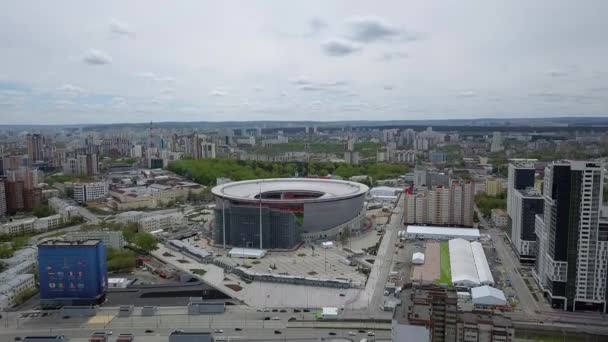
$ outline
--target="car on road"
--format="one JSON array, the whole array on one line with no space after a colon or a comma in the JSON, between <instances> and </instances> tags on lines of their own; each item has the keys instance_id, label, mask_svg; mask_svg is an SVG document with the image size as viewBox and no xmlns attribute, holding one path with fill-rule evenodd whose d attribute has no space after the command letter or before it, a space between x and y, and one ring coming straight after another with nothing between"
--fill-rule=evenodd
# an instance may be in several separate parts
<instances>
[{"instance_id":1,"label":"car on road","mask_svg":"<svg viewBox=\"0 0 608 342\"><path fill-rule=\"evenodd\" d=\"M278 309L273 309L272 312L278 312Z\"/></svg>"},{"instance_id":2,"label":"car on road","mask_svg":"<svg viewBox=\"0 0 608 342\"><path fill-rule=\"evenodd\" d=\"M215 328L214 333L223 333L223 330L221 329L216 329Z\"/></svg>"},{"instance_id":3,"label":"car on road","mask_svg":"<svg viewBox=\"0 0 608 342\"><path fill-rule=\"evenodd\" d=\"M16 337L15 336L14 341L20 341L23 339L20 337Z\"/></svg>"},{"instance_id":4,"label":"car on road","mask_svg":"<svg viewBox=\"0 0 608 342\"><path fill-rule=\"evenodd\" d=\"M296 317L290 317L288 320L288 322L296 321Z\"/></svg>"},{"instance_id":5,"label":"car on road","mask_svg":"<svg viewBox=\"0 0 608 342\"><path fill-rule=\"evenodd\" d=\"M283 313L287 312L287 310L283 309L281 309L280 312Z\"/></svg>"},{"instance_id":6,"label":"car on road","mask_svg":"<svg viewBox=\"0 0 608 342\"><path fill-rule=\"evenodd\" d=\"M263 309L261 308L259 308L255 311L259 312L263 312Z\"/></svg>"},{"instance_id":7,"label":"car on road","mask_svg":"<svg viewBox=\"0 0 608 342\"><path fill-rule=\"evenodd\" d=\"M264 320L270 320L270 317L265 317Z\"/></svg>"},{"instance_id":8,"label":"car on road","mask_svg":"<svg viewBox=\"0 0 608 342\"><path fill-rule=\"evenodd\" d=\"M151 329L147 329L146 328L145 333L152 333L155 332Z\"/></svg>"},{"instance_id":9,"label":"car on road","mask_svg":"<svg viewBox=\"0 0 608 342\"><path fill-rule=\"evenodd\" d=\"M295 313L299 313L302 311L298 309L293 309L293 312Z\"/></svg>"},{"instance_id":10,"label":"car on road","mask_svg":"<svg viewBox=\"0 0 608 342\"><path fill-rule=\"evenodd\" d=\"M336 333L334 332L329 332L328 334L331 336L336 336Z\"/></svg>"},{"instance_id":11,"label":"car on road","mask_svg":"<svg viewBox=\"0 0 608 342\"><path fill-rule=\"evenodd\" d=\"M352 331L348 332L348 335L351 336L356 336L354 335L358 334Z\"/></svg>"},{"instance_id":12,"label":"car on road","mask_svg":"<svg viewBox=\"0 0 608 342\"><path fill-rule=\"evenodd\" d=\"M362 329L360 329L359 328L358 333L366 333L366 331Z\"/></svg>"},{"instance_id":13,"label":"car on road","mask_svg":"<svg viewBox=\"0 0 608 342\"><path fill-rule=\"evenodd\" d=\"M273 317L272 320L280 320L280 318L278 317Z\"/></svg>"},{"instance_id":14,"label":"car on road","mask_svg":"<svg viewBox=\"0 0 608 342\"><path fill-rule=\"evenodd\" d=\"M371 331L370 330L367 334L367 336L375 336L375 333Z\"/></svg>"},{"instance_id":15,"label":"car on road","mask_svg":"<svg viewBox=\"0 0 608 342\"><path fill-rule=\"evenodd\" d=\"M62 319L68 319L72 317L69 316L63 316Z\"/></svg>"},{"instance_id":16,"label":"car on road","mask_svg":"<svg viewBox=\"0 0 608 342\"><path fill-rule=\"evenodd\" d=\"M278 330L275 330L274 333L275 334L280 335L278 334L282 334L282 332Z\"/></svg>"},{"instance_id":17,"label":"car on road","mask_svg":"<svg viewBox=\"0 0 608 342\"><path fill-rule=\"evenodd\" d=\"M237 327L236 326L235 331L242 331L242 328Z\"/></svg>"},{"instance_id":18,"label":"car on road","mask_svg":"<svg viewBox=\"0 0 608 342\"><path fill-rule=\"evenodd\" d=\"M310 312L310 310L308 309L303 309L303 312Z\"/></svg>"},{"instance_id":19,"label":"car on road","mask_svg":"<svg viewBox=\"0 0 608 342\"><path fill-rule=\"evenodd\" d=\"M341 297L345 297L345 294L344 293L340 293L339 296Z\"/></svg>"}]
</instances>

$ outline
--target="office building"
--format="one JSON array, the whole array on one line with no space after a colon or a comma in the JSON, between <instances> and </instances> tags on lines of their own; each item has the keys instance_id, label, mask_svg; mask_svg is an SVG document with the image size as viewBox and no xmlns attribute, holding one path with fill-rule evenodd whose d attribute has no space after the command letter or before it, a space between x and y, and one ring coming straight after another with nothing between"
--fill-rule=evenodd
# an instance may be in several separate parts
<instances>
[{"instance_id":1,"label":"office building","mask_svg":"<svg viewBox=\"0 0 608 342\"><path fill-rule=\"evenodd\" d=\"M87 153L85 154L78 154L74 157L66 158L66 159L62 166L63 168L63 173L69 175L93 176L99 174L98 163L98 158L97 154L93 153Z\"/></svg>"},{"instance_id":2,"label":"office building","mask_svg":"<svg viewBox=\"0 0 608 342\"><path fill-rule=\"evenodd\" d=\"M524 163L515 163L517 164L510 163L508 167L508 176L507 199L507 212L511 215L512 210L511 208L512 204L513 192L516 190L523 190L529 188L534 187L535 183L535 169L532 163Z\"/></svg>"},{"instance_id":3,"label":"office building","mask_svg":"<svg viewBox=\"0 0 608 342\"><path fill-rule=\"evenodd\" d=\"M105 198L108 193L108 185L103 182L96 182L94 183L78 183L74 184L74 198L76 202L81 203L85 203Z\"/></svg>"},{"instance_id":4,"label":"office building","mask_svg":"<svg viewBox=\"0 0 608 342\"><path fill-rule=\"evenodd\" d=\"M537 244L537 256L534 271L537 281L554 307L572 311L597 309L606 312L606 295L608 252L608 225L600 223L600 210L602 203L604 172L602 163L587 161L566 161L552 163L545 168L544 190L543 194L544 208L542 215L536 215L535 229Z\"/></svg>"},{"instance_id":5,"label":"office building","mask_svg":"<svg viewBox=\"0 0 608 342\"><path fill-rule=\"evenodd\" d=\"M67 305L92 305L104 303L108 285L106 259L106 247L100 240L90 240L74 242L55 240L49 240L38 245L38 257L41 306L48 307Z\"/></svg>"}]
</instances>

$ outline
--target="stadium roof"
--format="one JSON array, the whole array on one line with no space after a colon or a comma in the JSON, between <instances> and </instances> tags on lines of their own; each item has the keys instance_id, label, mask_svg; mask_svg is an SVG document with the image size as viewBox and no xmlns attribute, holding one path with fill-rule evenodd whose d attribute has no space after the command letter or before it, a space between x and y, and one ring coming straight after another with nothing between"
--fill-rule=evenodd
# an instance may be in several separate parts
<instances>
[{"instance_id":1,"label":"stadium roof","mask_svg":"<svg viewBox=\"0 0 608 342\"><path fill-rule=\"evenodd\" d=\"M454 285L465 286L475 286L480 284L477 269L475 263L473 254L470 243L463 239L454 239L449 241L449 251L452 281Z\"/></svg>"},{"instance_id":2,"label":"stadium roof","mask_svg":"<svg viewBox=\"0 0 608 342\"><path fill-rule=\"evenodd\" d=\"M486 285L477 287L471 289L472 303L478 305L498 305L503 306L507 304L506 298L504 294L501 290Z\"/></svg>"},{"instance_id":3,"label":"stadium roof","mask_svg":"<svg viewBox=\"0 0 608 342\"><path fill-rule=\"evenodd\" d=\"M407 228L407 233L410 234L444 235L458 237L472 237L479 238L480 236L479 229L469 228L457 228L449 227L429 226L425 226L409 225Z\"/></svg>"},{"instance_id":4,"label":"stadium roof","mask_svg":"<svg viewBox=\"0 0 608 342\"><path fill-rule=\"evenodd\" d=\"M354 182L330 179L306 178L278 178L276 179L263 179L233 182L216 186L212 190L213 194L220 197L234 200L247 201L259 201L258 197L260 193L271 193L292 192L311 193L318 194L318 197L304 198L277 199L271 198L264 198L263 202L292 202L296 203L307 202L319 202L350 198L365 194L369 189L366 185Z\"/></svg>"}]
</instances>

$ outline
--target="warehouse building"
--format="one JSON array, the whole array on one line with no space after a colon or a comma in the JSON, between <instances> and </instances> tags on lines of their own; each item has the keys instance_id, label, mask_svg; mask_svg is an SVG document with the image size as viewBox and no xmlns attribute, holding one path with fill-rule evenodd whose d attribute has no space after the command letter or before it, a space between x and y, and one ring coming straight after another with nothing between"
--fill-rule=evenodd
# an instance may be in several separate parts
<instances>
[{"instance_id":1,"label":"warehouse building","mask_svg":"<svg viewBox=\"0 0 608 342\"><path fill-rule=\"evenodd\" d=\"M449 251L452 282L454 286L470 288L482 285L494 285L494 280L489 267L483 248L479 242L469 242L463 239L454 239L449 241Z\"/></svg>"}]
</instances>

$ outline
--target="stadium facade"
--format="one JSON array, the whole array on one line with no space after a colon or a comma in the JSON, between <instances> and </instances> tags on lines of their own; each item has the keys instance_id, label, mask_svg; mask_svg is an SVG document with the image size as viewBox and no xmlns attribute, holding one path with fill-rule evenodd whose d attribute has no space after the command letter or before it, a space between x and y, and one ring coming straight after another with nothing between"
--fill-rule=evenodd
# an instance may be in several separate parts
<instances>
[{"instance_id":1,"label":"stadium facade","mask_svg":"<svg viewBox=\"0 0 608 342\"><path fill-rule=\"evenodd\" d=\"M304 241L338 238L345 230L359 231L364 223L365 215L364 199L369 187L359 183L339 180L308 178L286 178L242 181L215 186L212 191L216 198L215 221L213 229L213 239L216 244L224 244L235 247L274 249L289 249Z\"/></svg>"}]
</instances>

